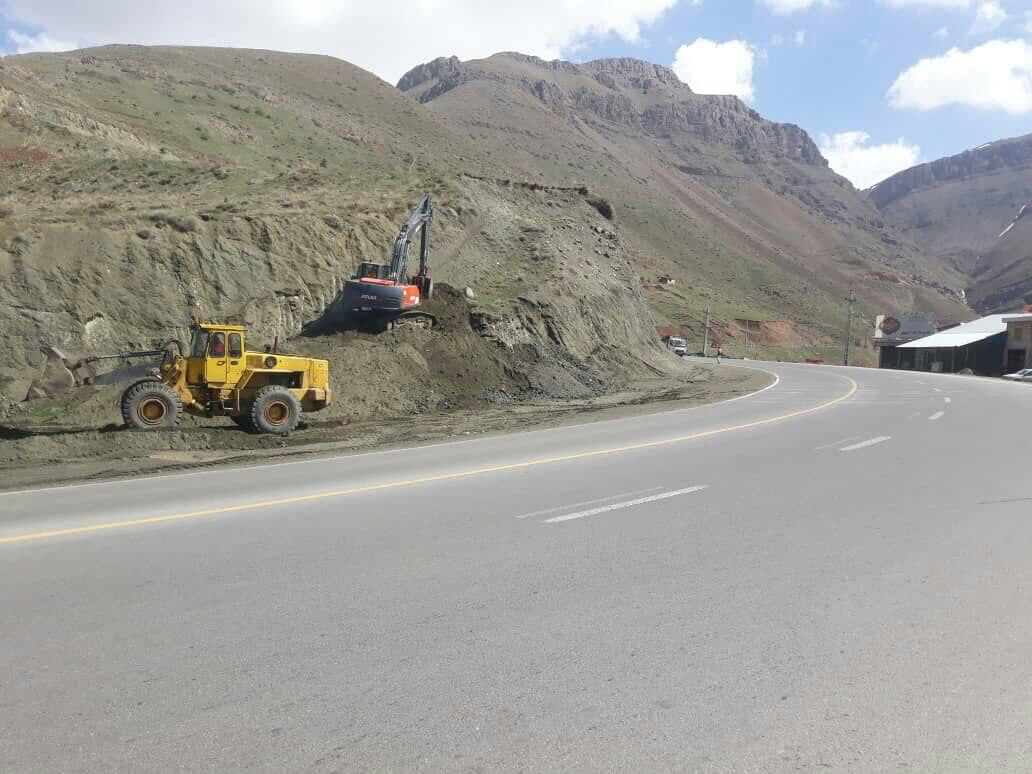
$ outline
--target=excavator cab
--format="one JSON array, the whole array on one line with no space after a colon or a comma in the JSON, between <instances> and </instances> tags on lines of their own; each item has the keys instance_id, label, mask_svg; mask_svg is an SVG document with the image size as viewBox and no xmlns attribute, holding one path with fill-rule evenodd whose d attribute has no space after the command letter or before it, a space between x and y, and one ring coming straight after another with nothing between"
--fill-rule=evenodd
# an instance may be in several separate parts
<instances>
[{"instance_id":1,"label":"excavator cab","mask_svg":"<svg viewBox=\"0 0 1032 774\"><path fill-rule=\"evenodd\" d=\"M389 265L371 262L361 262L355 275L357 279L389 280Z\"/></svg>"}]
</instances>

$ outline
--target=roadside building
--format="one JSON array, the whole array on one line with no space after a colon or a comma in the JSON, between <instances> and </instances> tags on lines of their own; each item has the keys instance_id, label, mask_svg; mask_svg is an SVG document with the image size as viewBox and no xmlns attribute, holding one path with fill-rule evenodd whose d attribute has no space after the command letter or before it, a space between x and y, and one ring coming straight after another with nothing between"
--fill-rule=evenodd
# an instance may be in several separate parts
<instances>
[{"instance_id":1,"label":"roadside building","mask_svg":"<svg viewBox=\"0 0 1032 774\"><path fill-rule=\"evenodd\" d=\"M985 317L958 325L926 337L899 345L900 356L907 364L898 367L921 371L952 373L968 370L976 374L986 376L999 376L1004 372L1005 354L1007 350L1008 328L1007 319L1015 316L1013 314L999 314Z\"/></svg>"},{"instance_id":2,"label":"roadside building","mask_svg":"<svg viewBox=\"0 0 1032 774\"><path fill-rule=\"evenodd\" d=\"M1032 311L1026 311L1026 313L1008 316L1004 318L1007 329L1006 357L1004 367L1005 373L1012 373L1027 368L1032 368Z\"/></svg>"},{"instance_id":3,"label":"roadside building","mask_svg":"<svg viewBox=\"0 0 1032 774\"><path fill-rule=\"evenodd\" d=\"M905 313L907 314L881 315L876 317L873 343L878 352L879 368L902 369L914 369L914 351L899 349L900 345L928 336L936 332L935 316L928 313Z\"/></svg>"}]
</instances>

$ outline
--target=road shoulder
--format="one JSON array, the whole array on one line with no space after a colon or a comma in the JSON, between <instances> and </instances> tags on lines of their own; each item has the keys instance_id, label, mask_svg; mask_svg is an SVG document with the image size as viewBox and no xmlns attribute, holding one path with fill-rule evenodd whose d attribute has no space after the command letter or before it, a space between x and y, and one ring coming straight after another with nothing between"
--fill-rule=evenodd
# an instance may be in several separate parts
<instances>
[{"instance_id":1,"label":"road shoulder","mask_svg":"<svg viewBox=\"0 0 1032 774\"><path fill-rule=\"evenodd\" d=\"M770 372L743 364L716 364L694 361L686 367L684 380L665 376L637 380L602 396L581 400L524 401L371 421L319 422L316 415L307 427L285 439L246 434L228 422L197 420L172 433L135 433L110 425L98 428L52 427L5 428L0 461L3 482L0 491L161 474L216 467L247 465L425 445L444 441L504 435L519 430L536 430L611 420L704 406L747 396L774 385L776 377Z\"/></svg>"}]
</instances>

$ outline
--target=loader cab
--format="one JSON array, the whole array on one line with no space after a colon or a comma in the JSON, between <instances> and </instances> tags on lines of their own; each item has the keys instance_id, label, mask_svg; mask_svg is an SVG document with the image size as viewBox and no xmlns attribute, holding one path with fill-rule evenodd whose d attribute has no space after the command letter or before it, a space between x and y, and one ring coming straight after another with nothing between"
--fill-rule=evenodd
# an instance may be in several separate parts
<instances>
[{"instance_id":1,"label":"loader cab","mask_svg":"<svg viewBox=\"0 0 1032 774\"><path fill-rule=\"evenodd\" d=\"M244 330L243 326L221 325L203 325L199 324L194 326L189 353L187 368L187 382L191 384L200 384L218 386L233 386L238 383L246 365L244 341Z\"/></svg>"}]
</instances>

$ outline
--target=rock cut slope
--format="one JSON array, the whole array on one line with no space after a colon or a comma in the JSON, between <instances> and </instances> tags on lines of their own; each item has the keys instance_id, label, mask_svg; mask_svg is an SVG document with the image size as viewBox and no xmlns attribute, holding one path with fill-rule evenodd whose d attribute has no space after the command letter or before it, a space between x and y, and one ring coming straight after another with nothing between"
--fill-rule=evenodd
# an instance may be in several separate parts
<instances>
[{"instance_id":1,"label":"rock cut slope","mask_svg":"<svg viewBox=\"0 0 1032 774\"><path fill-rule=\"evenodd\" d=\"M246 322L258 343L295 335L330 303L359 261L382 260L408 210L426 190L435 197L434 276L440 282L476 287L479 325L502 346L502 368L534 372L534 363L569 362L589 390L657 353L654 325L619 235L579 189L535 189L493 182L509 175L466 136L380 79L348 63L327 57L232 49L111 46L61 54L38 54L0 58L0 330L0 395L18 401L38 368L40 343L57 346L73 356L151 347L171 334L183 339L190 315ZM362 356L364 370L390 372L396 365ZM400 410L409 404L389 390L380 401ZM548 394L548 376L530 392Z\"/></svg>"}]
</instances>

